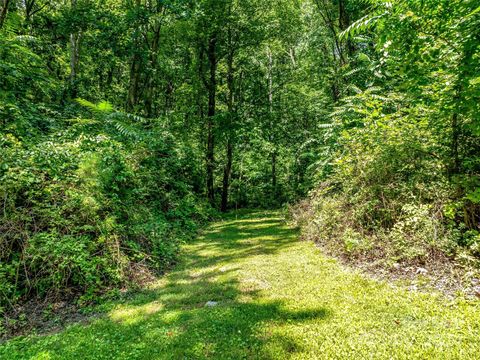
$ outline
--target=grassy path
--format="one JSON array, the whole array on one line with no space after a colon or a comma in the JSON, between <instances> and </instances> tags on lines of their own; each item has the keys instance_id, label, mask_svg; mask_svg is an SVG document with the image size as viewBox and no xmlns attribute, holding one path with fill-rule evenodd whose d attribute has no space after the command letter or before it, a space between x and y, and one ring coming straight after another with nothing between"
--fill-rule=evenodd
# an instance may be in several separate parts
<instances>
[{"instance_id":1,"label":"grassy path","mask_svg":"<svg viewBox=\"0 0 480 360\"><path fill-rule=\"evenodd\" d=\"M454 302L431 295L412 293L370 280L341 268L335 261L321 255L312 243L298 242L296 232L285 226L276 212L256 212L228 218L211 226L198 240L184 248L183 259L177 268L151 288L128 302L118 304L103 317L87 325L74 325L57 334L15 339L0 346L0 359L205 359L480 359L480 305ZM218 302L214 307L204 306L207 301Z\"/></svg>"}]
</instances>

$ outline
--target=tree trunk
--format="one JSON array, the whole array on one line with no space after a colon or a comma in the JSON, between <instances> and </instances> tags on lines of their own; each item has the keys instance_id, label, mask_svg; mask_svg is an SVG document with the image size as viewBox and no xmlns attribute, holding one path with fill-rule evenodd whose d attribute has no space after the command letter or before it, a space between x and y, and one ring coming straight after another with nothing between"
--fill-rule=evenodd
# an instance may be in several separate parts
<instances>
[{"instance_id":1,"label":"tree trunk","mask_svg":"<svg viewBox=\"0 0 480 360\"><path fill-rule=\"evenodd\" d=\"M451 119L451 142L450 146L451 154L451 161L449 177L450 176L460 173L461 164L459 152L459 141L460 133L459 114L461 110L460 105L462 101L462 90L461 80L465 74L462 71L455 86L455 92L453 98L453 113Z\"/></svg>"},{"instance_id":2,"label":"tree trunk","mask_svg":"<svg viewBox=\"0 0 480 360\"><path fill-rule=\"evenodd\" d=\"M350 26L350 17L345 7L345 0L339 0L338 6L339 8L339 26L340 30L344 31L345 30ZM355 50L354 44L352 42L350 38L347 38L346 42L348 53L351 57L354 54Z\"/></svg>"},{"instance_id":3,"label":"tree trunk","mask_svg":"<svg viewBox=\"0 0 480 360\"><path fill-rule=\"evenodd\" d=\"M230 182L230 178L232 165L233 155L233 146L230 138L227 141L227 154L226 164L224 168L223 183L222 194L221 211L226 212L228 205L228 198Z\"/></svg>"},{"instance_id":4,"label":"tree trunk","mask_svg":"<svg viewBox=\"0 0 480 360\"><path fill-rule=\"evenodd\" d=\"M135 108L138 103L138 96L140 80L141 66L141 60L139 54L135 53L132 58L130 69L130 75L128 96L127 103L127 111L132 112Z\"/></svg>"},{"instance_id":5,"label":"tree trunk","mask_svg":"<svg viewBox=\"0 0 480 360\"><path fill-rule=\"evenodd\" d=\"M168 80L166 85L165 88L164 114L166 115L170 109L171 109L174 102L173 94L174 92L174 84L172 80Z\"/></svg>"},{"instance_id":6,"label":"tree trunk","mask_svg":"<svg viewBox=\"0 0 480 360\"><path fill-rule=\"evenodd\" d=\"M126 111L133 112L139 101L139 94L140 78L142 67L142 61L141 57L139 53L140 49L140 44L138 32L138 28L134 33L134 38L133 40L134 46L132 58L130 66L128 95L127 93ZM135 4L131 5L138 9L141 5L141 0L135 0Z\"/></svg>"},{"instance_id":7,"label":"tree trunk","mask_svg":"<svg viewBox=\"0 0 480 360\"><path fill-rule=\"evenodd\" d=\"M276 156L277 154L274 136L273 107L273 58L270 48L267 53L268 59L268 94L269 110L270 136L269 140L274 148L270 155L271 157L271 170L272 192L272 200L275 200L276 196L277 179L276 172Z\"/></svg>"},{"instance_id":8,"label":"tree trunk","mask_svg":"<svg viewBox=\"0 0 480 360\"><path fill-rule=\"evenodd\" d=\"M273 192L273 198L275 201L277 190L276 192L277 184L276 168L277 154L275 150L271 155L271 176Z\"/></svg>"},{"instance_id":9,"label":"tree trunk","mask_svg":"<svg viewBox=\"0 0 480 360\"><path fill-rule=\"evenodd\" d=\"M227 77L228 97L227 101L228 113L228 119L226 133L227 131L226 156L226 163L224 167L223 182L222 192L221 211L226 212L228 205L228 200L230 180L233 157L233 129L232 129L234 114L233 104L234 98L234 70L233 66L234 58L234 50L232 42L232 36L231 27L228 30L228 43L230 48L227 59Z\"/></svg>"},{"instance_id":10,"label":"tree trunk","mask_svg":"<svg viewBox=\"0 0 480 360\"><path fill-rule=\"evenodd\" d=\"M210 202L213 206L215 200L214 187L214 166L215 162L214 155L214 120L216 104L216 35L214 32L209 40L207 55L209 61L210 75L208 86L208 101L207 124L207 148L206 159L207 181L207 195Z\"/></svg>"},{"instance_id":11,"label":"tree trunk","mask_svg":"<svg viewBox=\"0 0 480 360\"><path fill-rule=\"evenodd\" d=\"M1 7L0 8L0 29L2 29L4 23L8 12L8 8L9 6L10 0L0 0Z\"/></svg>"},{"instance_id":12,"label":"tree trunk","mask_svg":"<svg viewBox=\"0 0 480 360\"><path fill-rule=\"evenodd\" d=\"M157 69L158 55L160 44L161 24L162 25L160 20L157 20L152 29L152 36L150 50L150 69L154 70L154 72L146 81L145 109L147 116L152 117L154 114L154 109L153 100L155 96L156 83L155 82L157 75L155 71ZM164 9L160 4L157 12L162 12L163 16L165 13Z\"/></svg>"},{"instance_id":13,"label":"tree trunk","mask_svg":"<svg viewBox=\"0 0 480 360\"><path fill-rule=\"evenodd\" d=\"M70 81L73 82L76 80L78 72L79 58L79 49L80 33L76 34L71 33L70 36L71 53L70 56Z\"/></svg>"},{"instance_id":14,"label":"tree trunk","mask_svg":"<svg viewBox=\"0 0 480 360\"><path fill-rule=\"evenodd\" d=\"M79 63L80 40L81 36L81 32L76 33L70 33L70 45L71 49L70 54L70 77L69 75L71 94L72 98L75 98L77 95L77 79ZM71 5L72 9L76 8L77 0L72 0Z\"/></svg>"}]
</instances>

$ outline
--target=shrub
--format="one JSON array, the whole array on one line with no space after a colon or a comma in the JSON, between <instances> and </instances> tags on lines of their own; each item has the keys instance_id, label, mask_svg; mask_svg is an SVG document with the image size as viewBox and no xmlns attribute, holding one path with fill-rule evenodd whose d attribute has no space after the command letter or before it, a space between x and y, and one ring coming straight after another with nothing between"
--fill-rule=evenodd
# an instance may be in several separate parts
<instances>
[{"instance_id":1,"label":"shrub","mask_svg":"<svg viewBox=\"0 0 480 360\"><path fill-rule=\"evenodd\" d=\"M3 201L0 217L0 307L12 306L18 301L32 296L43 297L82 296L82 300L92 300L94 295L128 281L132 263L142 263L160 272L175 262L180 243L190 238L212 213L209 207L193 193L187 176L189 164L180 147L174 143L168 133L141 142L124 139L119 142L118 136L100 132L86 133L83 124L41 140L35 144L24 144L12 135L2 136L0 179L0 196Z\"/></svg>"}]
</instances>

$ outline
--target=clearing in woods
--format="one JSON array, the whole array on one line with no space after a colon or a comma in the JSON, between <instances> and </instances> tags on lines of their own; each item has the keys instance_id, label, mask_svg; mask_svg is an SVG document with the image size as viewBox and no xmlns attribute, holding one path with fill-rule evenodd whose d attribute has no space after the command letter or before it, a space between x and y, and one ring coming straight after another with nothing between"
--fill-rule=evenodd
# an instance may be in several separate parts
<instances>
[{"instance_id":1,"label":"clearing in woods","mask_svg":"<svg viewBox=\"0 0 480 360\"><path fill-rule=\"evenodd\" d=\"M0 345L0 358L9 359L255 359L455 359L472 359L480 357L480 305L462 300L451 301L439 295L417 293L372 280L339 265L336 261L321 254L314 244L299 241L297 232L285 224L280 214L271 210L230 214L222 221L213 224L195 241L184 246L181 260L177 267L147 290L113 306L109 312L87 324L72 325L58 333L17 338Z\"/></svg>"}]
</instances>

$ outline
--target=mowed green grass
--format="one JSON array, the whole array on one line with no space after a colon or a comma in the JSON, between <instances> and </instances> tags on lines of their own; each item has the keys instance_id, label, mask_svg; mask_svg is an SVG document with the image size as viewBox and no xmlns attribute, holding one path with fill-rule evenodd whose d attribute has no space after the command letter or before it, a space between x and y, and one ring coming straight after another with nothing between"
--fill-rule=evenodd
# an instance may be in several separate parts
<instances>
[{"instance_id":1,"label":"mowed green grass","mask_svg":"<svg viewBox=\"0 0 480 360\"><path fill-rule=\"evenodd\" d=\"M129 300L115 305L112 310L89 324L76 324L56 334L18 338L0 345L0 358L6 359L304 359L480 359L480 304L448 300L440 296L415 293L371 280L340 266L336 261L322 255L312 243L298 241L297 233L283 222L279 213L261 211L228 215L223 221L214 224L193 243L185 246L180 264L154 286ZM206 307L206 301L216 301L218 306Z\"/></svg>"}]
</instances>

